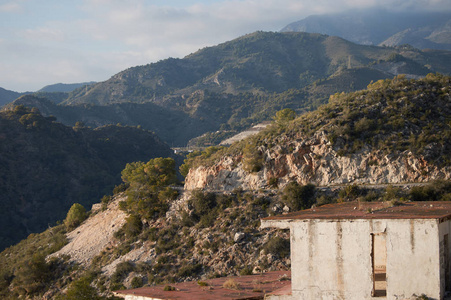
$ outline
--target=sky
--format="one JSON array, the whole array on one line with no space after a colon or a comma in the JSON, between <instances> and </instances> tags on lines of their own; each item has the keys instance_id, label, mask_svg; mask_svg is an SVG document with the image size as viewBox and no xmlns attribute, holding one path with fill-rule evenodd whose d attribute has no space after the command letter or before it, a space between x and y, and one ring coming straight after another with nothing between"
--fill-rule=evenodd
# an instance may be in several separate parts
<instances>
[{"instance_id":1,"label":"sky","mask_svg":"<svg viewBox=\"0 0 451 300\"><path fill-rule=\"evenodd\" d=\"M451 0L209 0L13 0L0 0L0 87L19 92L36 91L47 85L58 83L75 83L93 81L104 81L117 73L130 67L147 64L171 57L181 58L202 48L219 44L258 30L269 31L278 31L288 24L314 14L334 13L350 9L362 9L376 6L389 9L402 10L451 10Z\"/></svg>"}]
</instances>

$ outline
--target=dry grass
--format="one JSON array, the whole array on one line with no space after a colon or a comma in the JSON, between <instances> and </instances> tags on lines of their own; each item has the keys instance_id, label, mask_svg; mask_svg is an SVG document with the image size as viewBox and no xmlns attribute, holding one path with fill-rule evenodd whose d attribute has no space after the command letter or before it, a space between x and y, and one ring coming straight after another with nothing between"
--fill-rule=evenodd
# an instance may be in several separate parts
<instances>
[{"instance_id":1,"label":"dry grass","mask_svg":"<svg viewBox=\"0 0 451 300\"><path fill-rule=\"evenodd\" d=\"M237 290L241 289L240 288L240 286L238 282L231 278L227 280L226 280L223 285L223 288Z\"/></svg>"}]
</instances>

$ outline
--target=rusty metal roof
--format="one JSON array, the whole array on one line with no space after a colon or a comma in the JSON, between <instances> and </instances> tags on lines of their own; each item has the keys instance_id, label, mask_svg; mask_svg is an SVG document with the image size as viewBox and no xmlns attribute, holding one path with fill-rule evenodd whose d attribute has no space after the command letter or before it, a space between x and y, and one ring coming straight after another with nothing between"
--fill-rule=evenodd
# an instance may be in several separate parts
<instances>
[{"instance_id":1,"label":"rusty metal roof","mask_svg":"<svg viewBox=\"0 0 451 300\"><path fill-rule=\"evenodd\" d=\"M201 280L208 284L204 287L196 282L187 282L167 284L176 289L173 291L164 291L165 285L126 290L114 291L115 295L122 296L130 295L144 297L157 300L158 299L170 300L175 299L197 300L210 299L233 299L238 300L263 299L265 294L269 294L273 293L278 294L291 294L291 271L276 271L255 275L232 277L227 277L205 280ZM232 280L238 285L238 289L229 289L222 287L227 280Z\"/></svg>"},{"instance_id":2,"label":"rusty metal roof","mask_svg":"<svg viewBox=\"0 0 451 300\"><path fill-rule=\"evenodd\" d=\"M271 217L264 218L263 220L291 220L314 219L438 219L442 221L451 218L451 202L437 202L407 202L400 205L394 206L387 202L348 202L324 205L319 207L309 209Z\"/></svg>"}]
</instances>

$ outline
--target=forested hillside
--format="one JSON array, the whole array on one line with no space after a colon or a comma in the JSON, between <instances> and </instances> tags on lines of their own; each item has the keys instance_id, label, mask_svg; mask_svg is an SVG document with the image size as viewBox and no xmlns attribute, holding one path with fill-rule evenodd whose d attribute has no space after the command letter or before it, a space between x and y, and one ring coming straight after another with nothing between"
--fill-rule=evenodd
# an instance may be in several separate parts
<instances>
[{"instance_id":1,"label":"forested hillside","mask_svg":"<svg viewBox=\"0 0 451 300\"><path fill-rule=\"evenodd\" d=\"M0 107L1 107L13 101L17 98L24 94L8 90L5 89L0 87Z\"/></svg>"},{"instance_id":2,"label":"forested hillside","mask_svg":"<svg viewBox=\"0 0 451 300\"><path fill-rule=\"evenodd\" d=\"M372 81L389 78L399 74L406 74L410 78L418 78L432 72L448 74L451 69L451 52L433 50L423 51L407 46L393 48L358 45L337 37L315 34L290 32L286 33L256 32L216 46L202 49L181 59L169 58L149 65L133 67L116 74L109 80L75 90L58 107L45 104L48 109L40 108L45 114L54 115L72 127L76 121L83 121L86 125L93 126L118 123L142 126L155 132L168 143L175 146L183 146L191 139L209 131L226 130L238 130L249 127L253 123L270 119L279 109L292 108L299 113L313 109L326 102L330 94L343 91L348 92L364 88ZM40 104L28 104L22 99L19 103L38 106ZM161 121L163 115L168 122Z\"/></svg>"},{"instance_id":3,"label":"forested hillside","mask_svg":"<svg viewBox=\"0 0 451 300\"><path fill-rule=\"evenodd\" d=\"M128 162L146 160L153 157L171 156L172 152L169 147L157 138L153 133L133 127L126 127L113 125L100 127L92 130L79 123L73 128L57 123L55 117L43 117L37 109L30 109L17 105L13 110L0 112L0 228L0 249L19 241L32 232L39 232L65 217L67 211L73 203L78 202L88 209L104 195L111 193L114 186L120 182L120 172Z\"/></svg>"},{"instance_id":4,"label":"forested hillside","mask_svg":"<svg viewBox=\"0 0 451 300\"><path fill-rule=\"evenodd\" d=\"M312 112L297 117L292 109L285 109L276 113L273 124L257 135L225 148L214 147L190 154L181 170L186 176L185 191L175 188L176 163L168 157L127 164L122 173L123 184L114 189L114 196L104 197L88 218L75 207L69 211L63 224L34 235L0 253L0 295L7 299L30 297L66 299L88 292L89 297L105 299L115 290L142 286L232 275L242 275L289 268L289 233L273 229L261 229L259 220L264 217L330 203L349 201L383 201L386 206L398 206L407 201L451 200L451 161L450 157L451 119L450 77L431 74L420 80L412 80L399 76L391 80L377 81L364 90L351 93L338 93L330 97L329 103Z\"/></svg>"}]
</instances>

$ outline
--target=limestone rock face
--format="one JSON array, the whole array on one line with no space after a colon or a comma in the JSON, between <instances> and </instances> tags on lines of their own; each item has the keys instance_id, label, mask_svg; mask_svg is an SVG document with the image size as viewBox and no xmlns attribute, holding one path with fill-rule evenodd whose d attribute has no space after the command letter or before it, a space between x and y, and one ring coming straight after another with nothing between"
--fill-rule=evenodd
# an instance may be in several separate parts
<instances>
[{"instance_id":1,"label":"limestone rock face","mask_svg":"<svg viewBox=\"0 0 451 300\"><path fill-rule=\"evenodd\" d=\"M241 157L224 157L213 166L203 166L190 170L185 182L185 189L189 190L198 189L221 190L230 191L237 188L241 188L245 190L255 190L268 187L268 181L272 178L276 178L280 188L292 181L296 181L302 184L312 183L319 186L347 184L389 184L419 182L426 182L436 179L451 179L451 167L440 168L430 163L423 156L416 156L410 151L388 153L381 151L375 151L365 148L356 153L339 156L333 148L323 132L318 132L313 137L306 139L298 139L280 143L271 148L263 147L259 149L263 154L264 160L262 169L254 174L244 171Z\"/></svg>"},{"instance_id":2,"label":"limestone rock face","mask_svg":"<svg viewBox=\"0 0 451 300\"><path fill-rule=\"evenodd\" d=\"M118 231L125 222L126 217L126 213L119 209L119 202L125 200L124 195L119 195L109 204L107 209L103 211L100 210L100 204L95 204L93 207L92 212L96 214L87 219L87 220L74 230L68 233L67 236L69 243L60 250L51 255L57 257L68 255L70 256L70 261L78 263L84 266L88 266L94 257L98 255L107 247L112 245L114 233Z\"/></svg>"}]
</instances>

